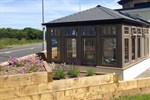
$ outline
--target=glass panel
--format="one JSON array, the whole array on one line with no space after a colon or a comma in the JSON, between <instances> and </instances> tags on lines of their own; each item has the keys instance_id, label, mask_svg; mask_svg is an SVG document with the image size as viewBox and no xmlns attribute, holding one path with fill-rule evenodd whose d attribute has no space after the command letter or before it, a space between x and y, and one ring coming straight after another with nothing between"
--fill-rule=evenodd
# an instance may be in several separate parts
<instances>
[{"instance_id":1,"label":"glass panel","mask_svg":"<svg viewBox=\"0 0 150 100\"><path fill-rule=\"evenodd\" d=\"M144 37L144 54L146 57L146 46L147 48L146 41L146 37Z\"/></svg>"},{"instance_id":2,"label":"glass panel","mask_svg":"<svg viewBox=\"0 0 150 100\"><path fill-rule=\"evenodd\" d=\"M116 33L116 27L113 26L112 29L112 34L115 35Z\"/></svg>"},{"instance_id":3,"label":"glass panel","mask_svg":"<svg viewBox=\"0 0 150 100\"><path fill-rule=\"evenodd\" d=\"M135 60L135 37L132 37L132 60Z\"/></svg>"},{"instance_id":4,"label":"glass panel","mask_svg":"<svg viewBox=\"0 0 150 100\"><path fill-rule=\"evenodd\" d=\"M141 47L142 51L142 57L145 56L145 41L144 43L145 40L143 35L142 38L142 42L141 40L142 44L141 46L143 47Z\"/></svg>"},{"instance_id":5,"label":"glass panel","mask_svg":"<svg viewBox=\"0 0 150 100\"><path fill-rule=\"evenodd\" d=\"M103 64L112 65L116 65L116 39L114 38L104 38L103 41L103 51L102 62Z\"/></svg>"},{"instance_id":6,"label":"glass panel","mask_svg":"<svg viewBox=\"0 0 150 100\"><path fill-rule=\"evenodd\" d=\"M65 36L77 36L77 30L75 29L68 28L70 29L65 29Z\"/></svg>"},{"instance_id":7,"label":"glass panel","mask_svg":"<svg viewBox=\"0 0 150 100\"><path fill-rule=\"evenodd\" d=\"M139 37L137 40L138 41L137 44L137 48L138 58L142 57L141 56L141 44L140 46L141 41Z\"/></svg>"},{"instance_id":8,"label":"glass panel","mask_svg":"<svg viewBox=\"0 0 150 100\"><path fill-rule=\"evenodd\" d=\"M125 34L129 34L129 27L124 27L124 32Z\"/></svg>"},{"instance_id":9,"label":"glass panel","mask_svg":"<svg viewBox=\"0 0 150 100\"><path fill-rule=\"evenodd\" d=\"M67 38L67 59L71 60L77 58L77 52L76 39L74 38Z\"/></svg>"},{"instance_id":10,"label":"glass panel","mask_svg":"<svg viewBox=\"0 0 150 100\"><path fill-rule=\"evenodd\" d=\"M82 27L81 30L81 35L86 36L95 36L96 34L95 27Z\"/></svg>"},{"instance_id":11,"label":"glass panel","mask_svg":"<svg viewBox=\"0 0 150 100\"><path fill-rule=\"evenodd\" d=\"M141 28L138 28L137 30L137 34L140 35L142 34Z\"/></svg>"},{"instance_id":12,"label":"glass panel","mask_svg":"<svg viewBox=\"0 0 150 100\"><path fill-rule=\"evenodd\" d=\"M52 44L52 60L60 60L60 39L56 38L52 38L51 42Z\"/></svg>"},{"instance_id":13,"label":"glass panel","mask_svg":"<svg viewBox=\"0 0 150 100\"><path fill-rule=\"evenodd\" d=\"M124 44L124 49L125 51L124 50L125 54L125 63L128 63L129 61L129 39L125 39L124 43L125 45Z\"/></svg>"},{"instance_id":14,"label":"glass panel","mask_svg":"<svg viewBox=\"0 0 150 100\"><path fill-rule=\"evenodd\" d=\"M84 60L94 60L95 58L95 39L93 38L85 38L84 41Z\"/></svg>"},{"instance_id":15,"label":"glass panel","mask_svg":"<svg viewBox=\"0 0 150 100\"><path fill-rule=\"evenodd\" d=\"M149 37L147 37L147 54L149 54Z\"/></svg>"},{"instance_id":16,"label":"glass panel","mask_svg":"<svg viewBox=\"0 0 150 100\"><path fill-rule=\"evenodd\" d=\"M107 25L109 26L106 25L102 27L102 34L105 35L116 35L116 26L114 25L115 26Z\"/></svg>"},{"instance_id":17,"label":"glass panel","mask_svg":"<svg viewBox=\"0 0 150 100\"><path fill-rule=\"evenodd\" d=\"M133 28L132 29L132 35L136 35L137 33L137 31L135 27Z\"/></svg>"},{"instance_id":18,"label":"glass panel","mask_svg":"<svg viewBox=\"0 0 150 100\"><path fill-rule=\"evenodd\" d=\"M51 32L51 36L60 36L60 30L58 29L51 29L50 32Z\"/></svg>"}]
</instances>

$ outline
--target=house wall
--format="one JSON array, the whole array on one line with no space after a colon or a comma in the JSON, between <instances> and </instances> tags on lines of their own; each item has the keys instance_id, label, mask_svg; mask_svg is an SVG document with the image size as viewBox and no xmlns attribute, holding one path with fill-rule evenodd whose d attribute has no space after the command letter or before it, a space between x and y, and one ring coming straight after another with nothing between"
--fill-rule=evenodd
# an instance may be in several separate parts
<instances>
[{"instance_id":1,"label":"house wall","mask_svg":"<svg viewBox=\"0 0 150 100\"><path fill-rule=\"evenodd\" d=\"M120 12L124 12L128 13L132 15L137 15L143 19L149 22L150 22L150 8L141 8L143 9L139 9L125 10L124 10ZM150 39L149 41L149 57L150 55ZM150 27L149 29L149 40L150 38Z\"/></svg>"},{"instance_id":2,"label":"house wall","mask_svg":"<svg viewBox=\"0 0 150 100\"><path fill-rule=\"evenodd\" d=\"M129 2L124 4L123 3L123 8L130 8L134 7L134 4L139 3L150 2L150 0L130 0L132 1L129 0Z\"/></svg>"},{"instance_id":3,"label":"house wall","mask_svg":"<svg viewBox=\"0 0 150 100\"><path fill-rule=\"evenodd\" d=\"M145 71L150 68L150 64L149 61L150 63L150 58L148 59L147 59L139 63L132 66L133 67L128 68L123 71L123 80L129 80L133 79L137 77Z\"/></svg>"}]
</instances>

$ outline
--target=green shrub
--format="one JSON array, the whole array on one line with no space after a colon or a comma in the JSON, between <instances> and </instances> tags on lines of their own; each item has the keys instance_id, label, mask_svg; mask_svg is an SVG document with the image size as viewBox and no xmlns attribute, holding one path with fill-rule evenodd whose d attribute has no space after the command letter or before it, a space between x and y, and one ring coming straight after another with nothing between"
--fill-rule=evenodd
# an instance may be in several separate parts
<instances>
[{"instance_id":1,"label":"green shrub","mask_svg":"<svg viewBox=\"0 0 150 100\"><path fill-rule=\"evenodd\" d=\"M93 68L89 68L88 70L87 68L87 76L93 76L95 74L95 70Z\"/></svg>"},{"instance_id":2,"label":"green shrub","mask_svg":"<svg viewBox=\"0 0 150 100\"><path fill-rule=\"evenodd\" d=\"M71 77L77 77L80 72L78 67L72 67L69 71L68 73L70 76Z\"/></svg>"},{"instance_id":3,"label":"green shrub","mask_svg":"<svg viewBox=\"0 0 150 100\"><path fill-rule=\"evenodd\" d=\"M24 64L22 63L15 63L16 67L24 67Z\"/></svg>"},{"instance_id":4,"label":"green shrub","mask_svg":"<svg viewBox=\"0 0 150 100\"><path fill-rule=\"evenodd\" d=\"M61 79L65 78L65 72L62 70L57 69L57 70L54 71L54 79Z\"/></svg>"},{"instance_id":5,"label":"green shrub","mask_svg":"<svg viewBox=\"0 0 150 100\"><path fill-rule=\"evenodd\" d=\"M29 72L37 72L38 70L38 66L34 64L31 64L29 70ZM18 65L18 67L19 67L19 66ZM20 67L21 67L21 66L20 65Z\"/></svg>"},{"instance_id":6,"label":"green shrub","mask_svg":"<svg viewBox=\"0 0 150 100\"><path fill-rule=\"evenodd\" d=\"M0 72L4 70L3 66L0 65Z\"/></svg>"}]
</instances>

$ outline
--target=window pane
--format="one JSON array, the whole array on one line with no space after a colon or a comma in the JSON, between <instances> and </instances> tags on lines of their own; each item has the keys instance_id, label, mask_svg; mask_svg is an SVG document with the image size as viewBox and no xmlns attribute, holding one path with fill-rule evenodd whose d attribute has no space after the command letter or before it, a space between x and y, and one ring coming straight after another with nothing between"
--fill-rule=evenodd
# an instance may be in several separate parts
<instances>
[{"instance_id":1,"label":"window pane","mask_svg":"<svg viewBox=\"0 0 150 100\"><path fill-rule=\"evenodd\" d=\"M125 63L128 63L129 61L129 39L125 39L124 43L125 45L124 44L124 49L125 51L124 50L125 54Z\"/></svg>"},{"instance_id":2,"label":"window pane","mask_svg":"<svg viewBox=\"0 0 150 100\"><path fill-rule=\"evenodd\" d=\"M143 35L142 38L142 42L141 40L142 44L142 46L141 44L142 48L141 46L142 56L145 56L145 41L144 43L145 40Z\"/></svg>"},{"instance_id":3,"label":"window pane","mask_svg":"<svg viewBox=\"0 0 150 100\"><path fill-rule=\"evenodd\" d=\"M75 29L68 28L70 29L65 29L65 34L63 35L68 36L77 36L77 30Z\"/></svg>"},{"instance_id":4,"label":"window pane","mask_svg":"<svg viewBox=\"0 0 150 100\"><path fill-rule=\"evenodd\" d=\"M102 63L104 64L111 65L115 65L116 63L116 39L114 38L104 38L103 41L103 50Z\"/></svg>"},{"instance_id":5,"label":"window pane","mask_svg":"<svg viewBox=\"0 0 150 100\"><path fill-rule=\"evenodd\" d=\"M137 33L136 28L132 28L132 35L136 35Z\"/></svg>"},{"instance_id":6,"label":"window pane","mask_svg":"<svg viewBox=\"0 0 150 100\"><path fill-rule=\"evenodd\" d=\"M149 37L147 37L147 54L149 54Z\"/></svg>"},{"instance_id":7,"label":"window pane","mask_svg":"<svg viewBox=\"0 0 150 100\"><path fill-rule=\"evenodd\" d=\"M93 38L85 38L84 41L84 60L94 60L95 58L95 39Z\"/></svg>"},{"instance_id":8,"label":"window pane","mask_svg":"<svg viewBox=\"0 0 150 100\"><path fill-rule=\"evenodd\" d=\"M142 32L141 28L138 28L137 30L137 34L140 35L142 34Z\"/></svg>"},{"instance_id":9,"label":"window pane","mask_svg":"<svg viewBox=\"0 0 150 100\"><path fill-rule=\"evenodd\" d=\"M135 60L135 37L132 37L132 60Z\"/></svg>"},{"instance_id":10,"label":"window pane","mask_svg":"<svg viewBox=\"0 0 150 100\"><path fill-rule=\"evenodd\" d=\"M76 39L74 38L67 38L67 59L71 60L77 58L77 52L76 43Z\"/></svg>"},{"instance_id":11,"label":"window pane","mask_svg":"<svg viewBox=\"0 0 150 100\"><path fill-rule=\"evenodd\" d=\"M116 26L106 25L102 27L102 34L105 35L116 35Z\"/></svg>"},{"instance_id":12,"label":"window pane","mask_svg":"<svg viewBox=\"0 0 150 100\"><path fill-rule=\"evenodd\" d=\"M146 46L147 48L146 41L146 37L144 37L144 54L146 57Z\"/></svg>"},{"instance_id":13,"label":"window pane","mask_svg":"<svg viewBox=\"0 0 150 100\"><path fill-rule=\"evenodd\" d=\"M52 60L60 60L60 39L56 38L52 38L51 42L52 44Z\"/></svg>"},{"instance_id":14,"label":"window pane","mask_svg":"<svg viewBox=\"0 0 150 100\"><path fill-rule=\"evenodd\" d=\"M129 34L129 27L124 27L124 32L125 34Z\"/></svg>"},{"instance_id":15,"label":"window pane","mask_svg":"<svg viewBox=\"0 0 150 100\"><path fill-rule=\"evenodd\" d=\"M141 56L141 44L140 46L141 41L139 37L137 40L138 41L137 44L137 48L138 58L142 57Z\"/></svg>"},{"instance_id":16,"label":"window pane","mask_svg":"<svg viewBox=\"0 0 150 100\"><path fill-rule=\"evenodd\" d=\"M81 30L81 35L86 36L95 36L96 34L95 27L89 27L91 26L87 27L82 27Z\"/></svg>"},{"instance_id":17,"label":"window pane","mask_svg":"<svg viewBox=\"0 0 150 100\"><path fill-rule=\"evenodd\" d=\"M50 32L51 32L51 36L60 36L60 29L51 29Z\"/></svg>"}]
</instances>

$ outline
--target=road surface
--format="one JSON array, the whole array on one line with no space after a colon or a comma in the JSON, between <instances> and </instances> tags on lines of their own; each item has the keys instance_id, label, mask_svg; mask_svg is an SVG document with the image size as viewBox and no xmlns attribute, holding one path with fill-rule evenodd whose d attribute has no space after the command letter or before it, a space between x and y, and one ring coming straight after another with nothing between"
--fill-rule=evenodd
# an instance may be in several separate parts
<instances>
[{"instance_id":1,"label":"road surface","mask_svg":"<svg viewBox=\"0 0 150 100\"><path fill-rule=\"evenodd\" d=\"M36 53L42 51L42 44L35 44L33 45L27 46L23 46L14 48L4 49L0 50L0 62L8 61L6 60L10 57L19 57L26 56L27 55Z\"/></svg>"}]
</instances>

